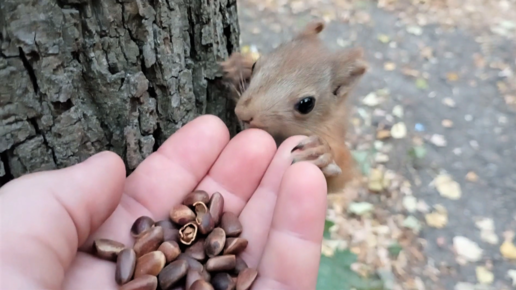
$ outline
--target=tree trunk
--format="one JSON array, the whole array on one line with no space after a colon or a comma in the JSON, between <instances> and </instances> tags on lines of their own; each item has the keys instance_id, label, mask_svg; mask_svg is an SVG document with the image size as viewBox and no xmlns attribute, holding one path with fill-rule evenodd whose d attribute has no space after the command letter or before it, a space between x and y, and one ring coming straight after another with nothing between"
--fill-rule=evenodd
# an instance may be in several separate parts
<instances>
[{"instance_id":1,"label":"tree trunk","mask_svg":"<svg viewBox=\"0 0 516 290\"><path fill-rule=\"evenodd\" d=\"M0 0L0 186L9 180L30 172L59 168L77 163L102 150L112 150L124 159L129 173L174 132L191 120L202 114L215 114L224 120L233 134L237 133L237 123L233 113L233 105L226 96L229 92L220 82L221 73L217 63L239 47L239 31L236 0Z\"/></svg>"}]
</instances>

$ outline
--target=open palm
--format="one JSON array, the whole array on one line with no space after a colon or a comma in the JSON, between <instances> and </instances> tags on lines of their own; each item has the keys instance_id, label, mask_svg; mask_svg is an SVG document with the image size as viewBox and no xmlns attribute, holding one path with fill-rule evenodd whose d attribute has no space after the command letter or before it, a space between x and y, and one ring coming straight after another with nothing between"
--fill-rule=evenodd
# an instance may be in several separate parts
<instances>
[{"instance_id":1,"label":"open palm","mask_svg":"<svg viewBox=\"0 0 516 290\"><path fill-rule=\"evenodd\" d=\"M238 214L244 229L242 236L250 242L242 257L250 267L258 268L260 274L252 289L315 289L326 206L326 183L321 171L314 165L302 162L291 165L290 151L304 136L288 138L277 150L272 137L260 130L245 130L230 141L227 129L222 121L212 116L202 116L190 122L167 140L157 151L151 155L126 179L123 163L116 154L108 152L100 153L80 164L64 169L31 174L18 179L0 188L0 289L118 289L114 279L115 264L91 256L84 252L96 238L110 238L132 246L133 242L129 229L136 218L145 214L156 220L167 218L170 208L180 203L185 195L197 188L211 193L218 191L225 197L225 210Z\"/></svg>"}]
</instances>

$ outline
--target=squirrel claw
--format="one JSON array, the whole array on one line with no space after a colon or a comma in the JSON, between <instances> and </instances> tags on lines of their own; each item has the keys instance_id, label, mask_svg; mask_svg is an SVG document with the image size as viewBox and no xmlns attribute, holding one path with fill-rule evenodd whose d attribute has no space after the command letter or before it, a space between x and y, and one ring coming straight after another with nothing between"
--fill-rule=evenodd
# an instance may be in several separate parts
<instances>
[{"instance_id":1,"label":"squirrel claw","mask_svg":"<svg viewBox=\"0 0 516 290\"><path fill-rule=\"evenodd\" d=\"M327 177L339 175L342 171L340 167L335 163L331 149L327 143L317 136L310 136L302 141L296 146L292 149L291 153L297 150L302 151L296 154L295 153L293 159L292 164L302 161L307 161L317 166L322 170L323 174Z\"/></svg>"}]
</instances>

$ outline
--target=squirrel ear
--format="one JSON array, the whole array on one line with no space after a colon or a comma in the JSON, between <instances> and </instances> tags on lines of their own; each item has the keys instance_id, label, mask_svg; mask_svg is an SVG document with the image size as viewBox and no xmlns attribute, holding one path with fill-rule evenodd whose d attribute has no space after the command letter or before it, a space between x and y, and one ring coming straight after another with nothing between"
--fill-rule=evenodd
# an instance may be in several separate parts
<instances>
[{"instance_id":1,"label":"squirrel ear","mask_svg":"<svg viewBox=\"0 0 516 290\"><path fill-rule=\"evenodd\" d=\"M333 63L333 76L332 87L335 95L340 98L346 98L349 93L358 82L368 69L368 65L363 58L363 51L360 47L347 50L335 53Z\"/></svg>"},{"instance_id":2,"label":"squirrel ear","mask_svg":"<svg viewBox=\"0 0 516 290\"><path fill-rule=\"evenodd\" d=\"M325 25L323 21L313 21L309 23L308 23L304 29L300 34L300 36L311 36L319 34L325 27Z\"/></svg>"}]
</instances>

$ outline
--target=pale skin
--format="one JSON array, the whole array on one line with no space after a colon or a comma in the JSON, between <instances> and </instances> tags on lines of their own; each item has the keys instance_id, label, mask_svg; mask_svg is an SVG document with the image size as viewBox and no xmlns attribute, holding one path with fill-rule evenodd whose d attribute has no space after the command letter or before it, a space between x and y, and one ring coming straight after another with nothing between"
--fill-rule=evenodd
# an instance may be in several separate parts
<instances>
[{"instance_id":1,"label":"pale skin","mask_svg":"<svg viewBox=\"0 0 516 290\"><path fill-rule=\"evenodd\" d=\"M114 279L115 264L91 256L84 252L95 238L110 238L132 246L129 230L133 221L141 215L147 215L156 220L167 218L169 209L180 202L186 194L198 188L211 193L218 191L225 197L225 211L231 211L239 215L244 227L242 236L250 241L248 247L242 256L249 266L258 268L260 274L252 289L315 289L326 209L326 185L324 176L319 168L308 162L292 163L291 151L305 136L294 136L288 139L277 149L274 140L266 132L256 129L245 130L230 140L228 131L223 122L214 116L206 115L193 120L169 138L158 150L150 156L126 179L123 161L112 152L99 153L79 164L63 169L30 174L12 181L0 189L0 289L118 289Z\"/></svg>"}]
</instances>

